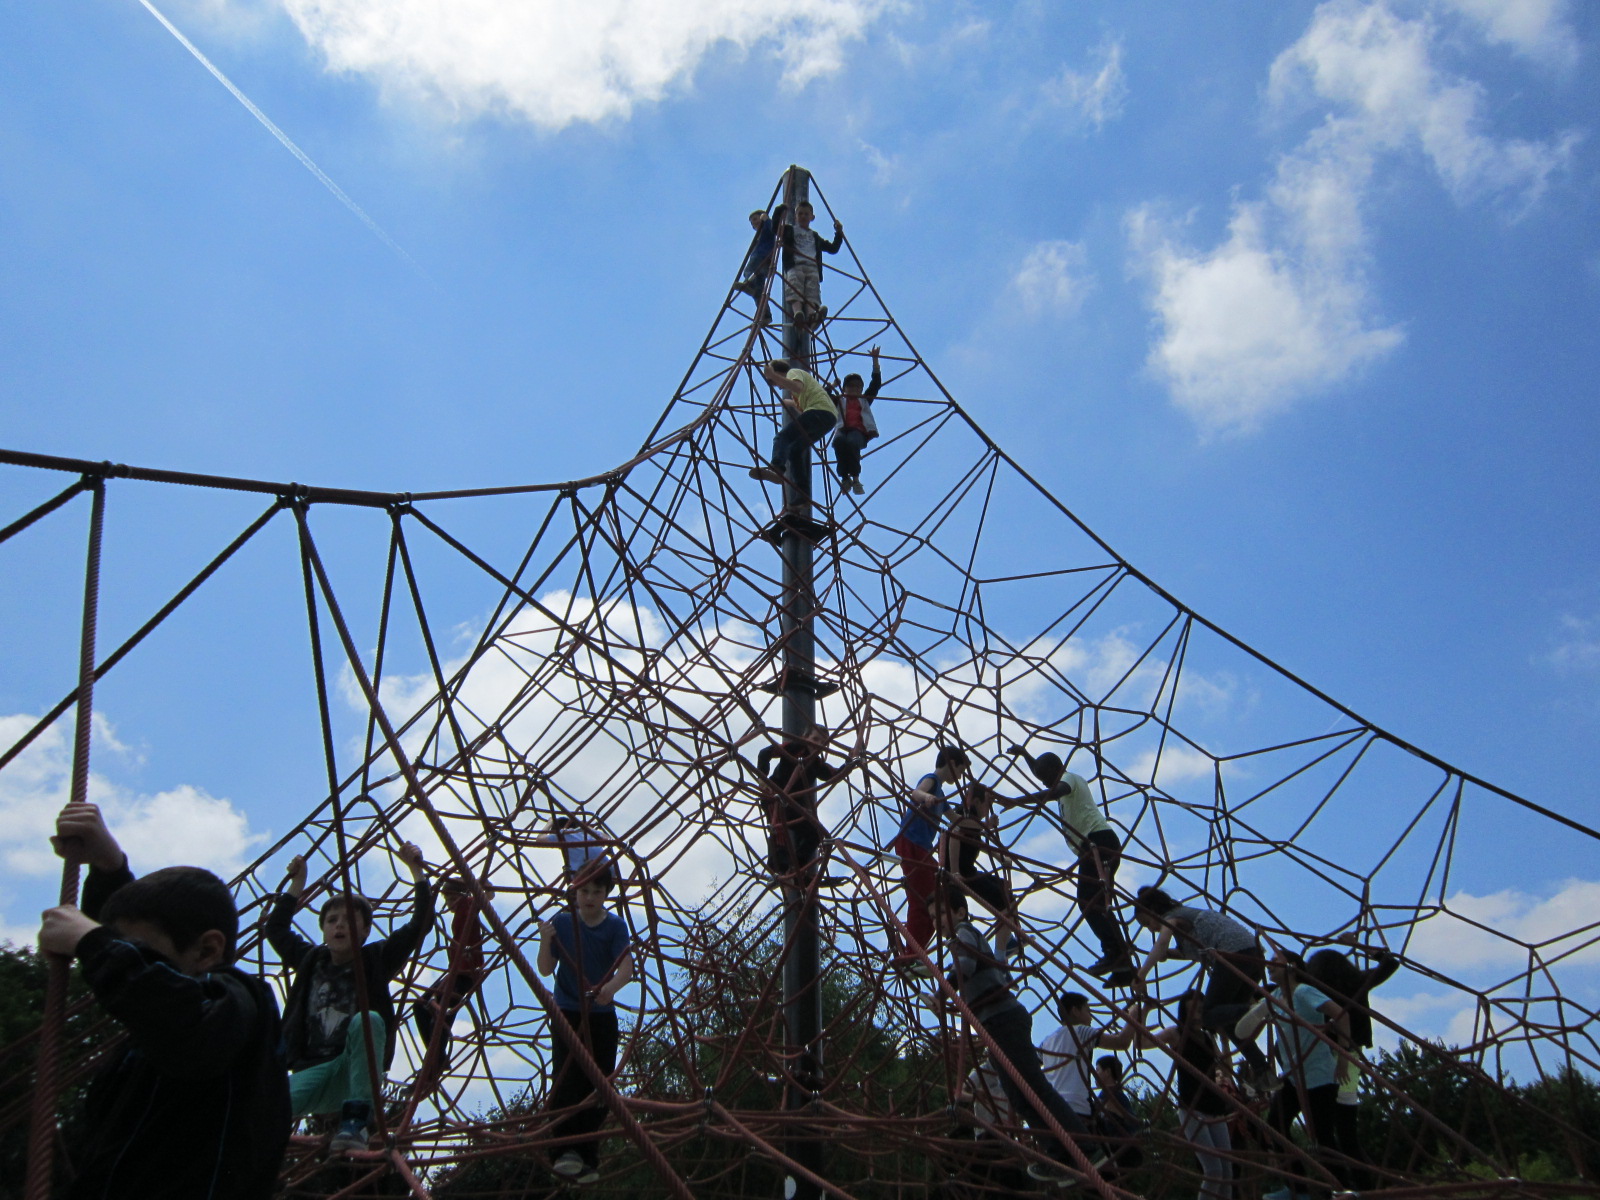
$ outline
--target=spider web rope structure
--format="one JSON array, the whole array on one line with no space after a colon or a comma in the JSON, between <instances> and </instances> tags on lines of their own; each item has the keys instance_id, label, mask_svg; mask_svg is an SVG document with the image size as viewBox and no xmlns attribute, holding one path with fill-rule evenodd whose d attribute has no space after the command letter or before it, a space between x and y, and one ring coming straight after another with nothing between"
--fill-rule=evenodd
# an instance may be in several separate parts
<instances>
[{"instance_id":1,"label":"spider web rope structure","mask_svg":"<svg viewBox=\"0 0 1600 1200\"><path fill-rule=\"evenodd\" d=\"M1125 842L1117 906L1144 882L1244 918L1282 947L1325 945L1342 933L1398 954L1406 971L1391 988L1427 988L1456 1018L1454 1049L1421 1041L1420 1058L1486 1113L1495 1097L1546 1129L1591 1182L1596 1132L1507 1096L1508 1079L1577 1078L1600 1072L1593 999L1563 982L1600 944L1592 913L1529 939L1458 902L1475 883L1463 860L1511 827L1546 822L1588 840L1596 831L1453 768L1326 697L1178 602L1113 551L1009 458L943 388L894 320L849 246L826 264L829 317L818 332L815 372L834 384L881 344L885 374L859 498L818 464L814 633L828 756L850 769L820 795L823 866L811 886L823 935L823 1070L799 1081L784 1039L780 974L788 949L768 863L767 788L755 760L779 739L780 585L774 488L751 480L780 418L776 398L753 364L782 353L780 328L760 323L753 300L732 290L676 393L636 458L598 477L553 484L398 495L191 475L3 451L13 493L37 500L0 532L0 552L75 544L82 495L104 491L113 561L119 507L209 529L244 504L213 557L117 639L86 678L168 689L199 661L231 662L229 644L196 647L157 635L247 569L299 598L296 620L251 621L250 636L306 662L301 751L325 759L326 794L233 882L242 913L241 965L287 984L260 926L292 852L310 858L309 902L347 886L375 899L378 931L403 917L409 891L394 852L405 838L422 844L434 876L467 879L483 905L483 971L431 1050L409 1012L463 958L442 921L394 986L404 1024L384 1088L383 1143L329 1177L314 1137L297 1137L285 1168L284 1195L542 1196L558 1190L545 1099L556 1023L535 961L540 925L565 904L560 851L545 844L553 816L580 817L607 839L621 879L612 901L634 933L638 980L620 995L625 1020L597 1195L775 1196L787 1176L841 1198L1014 1195L992 1164L1039 1160L1029 1136L1003 1120L981 1152L954 1106L977 1044L957 1010L928 1011L918 982L888 969L907 913L891 842L909 789L944 743L967 748L975 777L1012 796L1038 790L1006 748L1055 749L1090 785ZM1115 1016L1130 999L1081 970L1099 952L1074 903L1075 871L1052 806L1006 809L990 853L1019 898L1026 948L1016 991L1046 1029L1057 992L1077 989ZM1532 1195L1595 1190L1592 1185L1522 1182L1500 1125L1451 1126L1373 1067L1365 1101L1386 1115L1380 1187L1390 1194ZM1193 1195L1195 1161L1158 1120L1142 1195ZM80 692L63 681L62 699L0 752L0 771L21 771ZM14 1127L28 1115L21 1079L39 1035L11 1048L0 1125ZM1172 1063L1158 1048L1132 1055L1131 1075L1164 1106ZM1471 940L1498 974L1435 960L1451 938ZM1282 1147L1267 1134L1237 1154L1248 1184ZM800 1136L826 1144L816 1180L785 1149ZM1194 982L1189 968L1159 972L1151 993L1168 1002ZM82 1082L93 1056L65 1045L60 1083ZM1130 1195L1128 1176L1085 1181L1097 1195ZM1408 1035L1375 999L1380 1041ZM780 1103L785 1085L812 1093L800 1111ZM130 587L108 566L102 588ZM56 493L53 472L79 476Z\"/></svg>"}]
</instances>

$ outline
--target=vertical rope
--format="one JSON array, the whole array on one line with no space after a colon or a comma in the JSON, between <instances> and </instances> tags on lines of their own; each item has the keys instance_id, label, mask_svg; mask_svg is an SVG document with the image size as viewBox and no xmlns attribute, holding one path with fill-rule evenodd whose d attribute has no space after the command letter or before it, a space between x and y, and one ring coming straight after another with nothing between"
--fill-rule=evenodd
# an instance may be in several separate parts
<instances>
[{"instance_id":1,"label":"vertical rope","mask_svg":"<svg viewBox=\"0 0 1600 1200\"><path fill-rule=\"evenodd\" d=\"M28 1164L25 1188L25 1200L48 1200L51 1190L55 1129L55 1110L70 958L47 954L48 968L28 1144ZM70 797L73 804L87 800L92 726L99 577L105 498L104 478L96 476L88 486L93 493L83 603L75 741ZM59 904L76 906L79 896L79 864L69 861L63 865Z\"/></svg>"}]
</instances>

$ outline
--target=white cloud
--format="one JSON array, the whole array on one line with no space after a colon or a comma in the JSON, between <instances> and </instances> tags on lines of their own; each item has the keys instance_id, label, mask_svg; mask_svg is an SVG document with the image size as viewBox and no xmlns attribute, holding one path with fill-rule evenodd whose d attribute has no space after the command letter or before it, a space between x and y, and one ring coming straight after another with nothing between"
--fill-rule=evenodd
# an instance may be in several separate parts
<instances>
[{"instance_id":1,"label":"white cloud","mask_svg":"<svg viewBox=\"0 0 1600 1200\"><path fill-rule=\"evenodd\" d=\"M1309 395L1337 384L1397 347L1402 334L1375 319L1367 275L1370 241L1362 211L1376 166L1382 158L1416 153L1432 168L1456 201L1493 198L1522 213L1541 196L1551 174L1568 161L1575 138L1570 135L1548 143L1495 138L1482 131L1483 89L1450 75L1434 62L1435 27L1426 19L1402 20L1381 0L1328 0L1317 9L1308 31L1272 65L1269 100L1279 112L1300 101L1329 113L1299 147L1281 157L1264 200L1235 202L1226 237L1211 251L1185 245L1180 227L1144 205L1129 214L1128 228L1136 269L1150 280L1158 333L1148 364L1205 432L1247 432Z\"/></svg>"},{"instance_id":2,"label":"white cloud","mask_svg":"<svg viewBox=\"0 0 1600 1200\"><path fill-rule=\"evenodd\" d=\"M1545 662L1561 671L1586 671L1600 667L1600 617L1584 618L1565 613L1560 620L1560 641L1544 658Z\"/></svg>"},{"instance_id":3,"label":"white cloud","mask_svg":"<svg viewBox=\"0 0 1600 1200\"><path fill-rule=\"evenodd\" d=\"M1459 13L1476 24L1488 40L1506 45L1531 58L1565 68L1575 66L1578 55L1577 39L1567 20L1567 0L1436 0L1442 9Z\"/></svg>"},{"instance_id":4,"label":"white cloud","mask_svg":"<svg viewBox=\"0 0 1600 1200\"><path fill-rule=\"evenodd\" d=\"M1514 888L1482 896L1461 891L1447 898L1442 910L1418 921L1406 954L1439 970L1462 970L1497 968L1527 968L1530 946L1537 947L1538 957L1546 963L1559 958L1563 967L1600 965L1600 929L1590 928L1600 917L1600 881L1567 879L1550 895L1540 897Z\"/></svg>"},{"instance_id":5,"label":"white cloud","mask_svg":"<svg viewBox=\"0 0 1600 1200\"><path fill-rule=\"evenodd\" d=\"M1123 49L1120 40L1107 40L1097 49L1099 64L1080 72L1067 67L1061 74L1044 85L1043 94L1048 103L1068 109L1082 123L1096 130L1121 115L1128 90L1122 66Z\"/></svg>"},{"instance_id":6,"label":"white cloud","mask_svg":"<svg viewBox=\"0 0 1600 1200\"><path fill-rule=\"evenodd\" d=\"M556 130L571 124L627 117L637 104L655 102L690 82L699 65L720 46L742 53L770 46L789 85L798 86L841 69L846 44L859 38L892 0L820 0L795 10L761 0L700 0L693 4L663 0L349 0L277 0L332 70L370 76L388 93L420 101L457 119L499 115Z\"/></svg>"},{"instance_id":7,"label":"white cloud","mask_svg":"<svg viewBox=\"0 0 1600 1200\"><path fill-rule=\"evenodd\" d=\"M1088 270L1085 247L1079 242L1052 240L1038 243L1030 250L1013 278L1013 285L1028 310L1035 314L1047 311L1069 314L1076 312L1094 281Z\"/></svg>"},{"instance_id":8,"label":"white cloud","mask_svg":"<svg viewBox=\"0 0 1600 1200\"><path fill-rule=\"evenodd\" d=\"M91 770L87 797L101 807L111 830L125 849L136 873L176 864L205 866L228 878L237 873L267 836L250 832L247 817L229 802L185 783L154 794L141 793L114 783L100 772ZM67 720L56 722L0 773L0 861L13 876L44 877L59 874L60 861L48 845L56 814L70 797L72 753ZM0 745L11 746L36 720L29 715L0 716ZM110 740L95 739L91 760L105 752L114 753L119 746L108 723L96 723Z\"/></svg>"}]
</instances>

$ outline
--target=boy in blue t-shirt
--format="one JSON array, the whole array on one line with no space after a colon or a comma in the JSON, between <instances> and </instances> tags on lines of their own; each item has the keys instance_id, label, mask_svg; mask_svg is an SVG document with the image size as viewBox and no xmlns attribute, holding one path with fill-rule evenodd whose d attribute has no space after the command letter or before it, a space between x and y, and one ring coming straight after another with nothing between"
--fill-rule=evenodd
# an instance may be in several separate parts
<instances>
[{"instance_id":1,"label":"boy in blue t-shirt","mask_svg":"<svg viewBox=\"0 0 1600 1200\"><path fill-rule=\"evenodd\" d=\"M964 750L956 746L945 746L938 751L934 772L921 777L908 797L896 835L889 847L900 860L908 903L906 922L908 943L894 959L892 966L926 977L931 975L921 956L935 932L927 904L935 893L937 878L934 849L948 805L944 788L956 784L971 764Z\"/></svg>"},{"instance_id":2,"label":"boy in blue t-shirt","mask_svg":"<svg viewBox=\"0 0 1600 1200\"><path fill-rule=\"evenodd\" d=\"M541 925L541 940L537 963L541 975L555 974L555 1004L606 1076L615 1071L619 1032L614 997L634 976L630 931L623 919L605 909L605 900L614 883L610 867L603 867L586 876L573 890L574 906ZM580 1138L562 1150L551 1165L556 1174L584 1183L598 1180L598 1131L605 1120L605 1108L596 1101L556 1123L551 1130L551 1139ZM581 1104L595 1095L595 1083L574 1061L566 1037L553 1030L552 1086L546 1103L549 1112Z\"/></svg>"}]
</instances>

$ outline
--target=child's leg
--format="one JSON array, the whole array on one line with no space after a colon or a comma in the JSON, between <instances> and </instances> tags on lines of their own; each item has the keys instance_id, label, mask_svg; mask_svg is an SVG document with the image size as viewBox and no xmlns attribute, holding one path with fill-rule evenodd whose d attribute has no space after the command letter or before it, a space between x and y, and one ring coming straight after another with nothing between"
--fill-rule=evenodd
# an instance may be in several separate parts
<instances>
[{"instance_id":1,"label":"child's leg","mask_svg":"<svg viewBox=\"0 0 1600 1200\"><path fill-rule=\"evenodd\" d=\"M1113 960L1127 953L1127 941L1111 907L1116 869L1120 861L1120 843L1115 834L1107 830L1089 835L1082 844L1078 863L1077 900L1085 922L1098 939L1104 960Z\"/></svg>"},{"instance_id":2,"label":"child's leg","mask_svg":"<svg viewBox=\"0 0 1600 1200\"><path fill-rule=\"evenodd\" d=\"M925 948L931 940L932 922L927 910L928 899L933 895L937 878L930 851L913 843L903 836L896 838L892 848L901 860L904 886L908 901L906 923L908 936L912 944L904 948L904 953L910 954Z\"/></svg>"},{"instance_id":3,"label":"child's leg","mask_svg":"<svg viewBox=\"0 0 1600 1200\"><path fill-rule=\"evenodd\" d=\"M1082 1119L1055 1089L1044 1072L1031 1036L1032 1018L1024 1011L1017 1010L986 1020L984 1026L1017 1074L1066 1133L1074 1139L1087 1156L1092 1157L1095 1149ZM1040 1137L1042 1150L1060 1162L1075 1166L1074 1161L1003 1064L997 1064L1001 1084L1014 1110Z\"/></svg>"},{"instance_id":4,"label":"child's leg","mask_svg":"<svg viewBox=\"0 0 1600 1200\"><path fill-rule=\"evenodd\" d=\"M572 1107L594 1092L593 1083L575 1059L566 1039L559 1030L552 1028L553 1049L552 1056L552 1084L547 1101L547 1109L552 1111ZM592 1048L588 1022L582 1012L561 1008L560 1013L578 1034L585 1045ZM550 1131L553 1139L584 1131L575 1125L575 1116L567 1116L556 1123ZM568 1149L580 1149L574 1146L558 1148L557 1153L563 1153Z\"/></svg>"},{"instance_id":5,"label":"child's leg","mask_svg":"<svg viewBox=\"0 0 1600 1200\"><path fill-rule=\"evenodd\" d=\"M615 1070L619 1036L616 1010L592 1012L588 1018L588 1046L600 1069L608 1076ZM604 1125L608 1111L597 1095L591 1105L573 1116L567 1123L571 1133L595 1133ZM578 1143L575 1147L589 1166L597 1166L600 1139L596 1137L590 1141Z\"/></svg>"},{"instance_id":6,"label":"child's leg","mask_svg":"<svg viewBox=\"0 0 1600 1200\"><path fill-rule=\"evenodd\" d=\"M291 1112L295 1116L339 1112L346 1100L359 1100L374 1104L364 1029L370 1027L374 1051L381 1055L385 1044L386 1027L381 1017L371 1012L352 1017L347 1024L345 1050L337 1057L290 1075Z\"/></svg>"}]
</instances>

